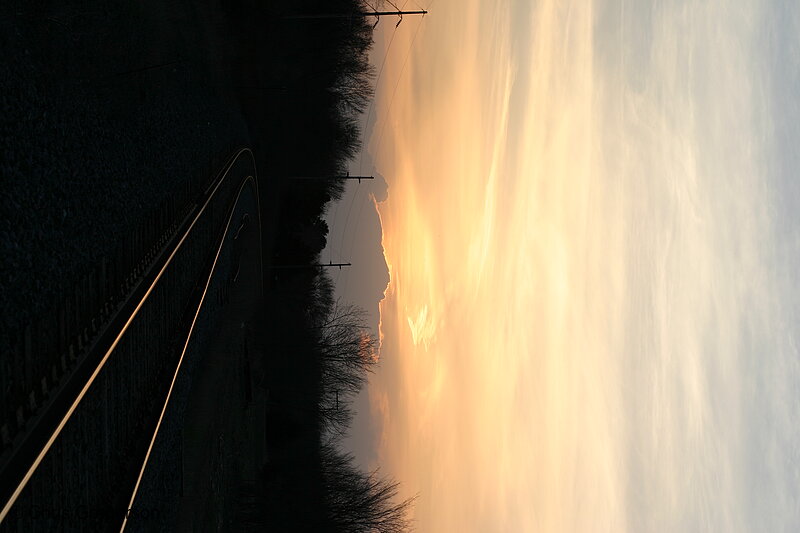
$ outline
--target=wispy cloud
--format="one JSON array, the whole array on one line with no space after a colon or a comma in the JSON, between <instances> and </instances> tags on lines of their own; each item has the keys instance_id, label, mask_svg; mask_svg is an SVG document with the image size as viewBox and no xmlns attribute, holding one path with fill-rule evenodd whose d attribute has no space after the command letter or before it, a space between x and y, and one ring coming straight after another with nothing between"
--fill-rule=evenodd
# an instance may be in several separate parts
<instances>
[{"instance_id":1,"label":"wispy cloud","mask_svg":"<svg viewBox=\"0 0 800 533\"><path fill-rule=\"evenodd\" d=\"M679 530L782 530L800 526L800 442L798 412L797 294L788 265L797 264L798 220L786 216L784 191L791 190L781 163L788 133L777 129L782 113L798 117L797 104L787 100L785 75L798 80L798 56L775 62L776 43L799 45L797 37L774 38L798 20L796 7L781 14L769 3L573 1L525 3L440 0L423 27L403 77L398 79L411 34L397 38L398 57L389 59L376 110L388 126L379 146L371 146L392 190L388 201L379 205L392 281L381 307L382 367L369 386L382 433L380 458L410 494L420 492L416 513L420 530L670 531Z\"/></svg>"}]
</instances>

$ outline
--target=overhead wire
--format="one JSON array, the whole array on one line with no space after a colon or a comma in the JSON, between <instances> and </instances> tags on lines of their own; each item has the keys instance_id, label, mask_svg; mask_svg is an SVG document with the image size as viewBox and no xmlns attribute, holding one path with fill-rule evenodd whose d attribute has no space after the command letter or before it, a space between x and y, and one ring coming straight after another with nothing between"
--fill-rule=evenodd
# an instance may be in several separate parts
<instances>
[{"instance_id":1,"label":"overhead wire","mask_svg":"<svg viewBox=\"0 0 800 533\"><path fill-rule=\"evenodd\" d=\"M340 241L339 252L344 253L344 243L347 233L350 218L357 194L357 189L353 194L350 200L344 225L341 233L342 237ZM398 26L394 26L389 43L385 51L375 82L376 90L380 80L390 52L395 37L397 33ZM358 173L361 174L363 166L363 158L366 147L366 143L362 142L361 153L359 159ZM367 118L365 122L365 128L369 123L374 108L374 97L370 102ZM391 2L388 2L399 11L404 9L409 0L406 0L400 8L399 8ZM363 210L363 204L366 199L362 199L358 220L360 220L360 215ZM334 215L334 221L338 213L338 208L339 204L338 201ZM337 284L341 276L341 270L337 275L335 281ZM351 243L350 250L352 253L352 240L356 237L351 237Z\"/></svg>"},{"instance_id":2,"label":"overhead wire","mask_svg":"<svg viewBox=\"0 0 800 533\"><path fill-rule=\"evenodd\" d=\"M394 27L389 43L385 51L379 70L375 79L375 84L376 90L380 80L397 31L397 26ZM355 191L350 202L346 218L345 225L342 231L342 238L339 249L342 251L344 242L344 237L352 208L355 198ZM359 161L358 173L361 174L363 166L363 158L366 147L362 140ZM374 96L370 101L368 109L367 118L364 124L368 125L374 109ZM339 206L341 202L336 202L333 218L331 220L337 220ZM332 263L332 247L329 248L329 259ZM341 273L338 273L335 281L337 282ZM402 9L409 0L407 0L398 11ZM376 10L370 3L366 4ZM340 255L340 258L345 256Z\"/></svg>"},{"instance_id":3,"label":"overhead wire","mask_svg":"<svg viewBox=\"0 0 800 533\"><path fill-rule=\"evenodd\" d=\"M376 89L383 73L383 68L391 50L394 37L397 32L397 26L395 26L391 39L389 39L389 44L384 52L381 66L375 79ZM342 237L339 248L339 262L344 262L341 252L344 245L344 234L347 229L347 225L355 198L355 191L350 202L344 228L342 230ZM364 143L362 140L358 166L358 173L361 174L364 158ZM367 115L367 119L364 124L369 124L369 120L372 116L375 99L374 97L370 100ZM332 221L336 220L339 213L339 206L342 201L338 201L334 209ZM333 263L333 245L328 248L328 260ZM378 10L368 2L364 2L376 12ZM338 283L341 270L336 276L335 282Z\"/></svg>"},{"instance_id":4,"label":"overhead wire","mask_svg":"<svg viewBox=\"0 0 800 533\"><path fill-rule=\"evenodd\" d=\"M384 56L375 81L376 91L384 69L393 42L398 29L397 25L393 31L388 45L384 54ZM373 112L375 99L374 97L370 102L366 121L364 125L368 125ZM366 148L363 142L359 162L359 173L361 173L363 166L363 156ZM403 5L404 8L408 0Z\"/></svg>"},{"instance_id":5,"label":"overhead wire","mask_svg":"<svg viewBox=\"0 0 800 533\"><path fill-rule=\"evenodd\" d=\"M387 111L387 116L383 123L379 137L375 148L376 154L379 149L382 142L385 131L389 118L396 94L398 88L403 75L415 41L424 21L424 17L423 16L418 25L413 37L399 75L392 94ZM436 1L434 0L431 5Z\"/></svg>"},{"instance_id":6,"label":"overhead wire","mask_svg":"<svg viewBox=\"0 0 800 533\"><path fill-rule=\"evenodd\" d=\"M407 52L392 94L387 111L375 150L377 154L383 139L383 136L396 95L400 82L401 81L415 42L424 21L424 15L418 24ZM340 251L344 253L344 239L346 234L347 220L342 235L342 240L340 244ZM360 221L360 218L363 211L363 207L366 199L361 204L356 222L356 227ZM344 286L341 292L345 294L348 286L349 276L345 276ZM351 253L354 245L355 235L351 235L350 252ZM436 0L432 0L428 7L430 8ZM350 211L352 208L353 203L351 200ZM410 1L406 0L403 7ZM349 219L349 210L347 219ZM355 195L352 200L354 201Z\"/></svg>"}]
</instances>

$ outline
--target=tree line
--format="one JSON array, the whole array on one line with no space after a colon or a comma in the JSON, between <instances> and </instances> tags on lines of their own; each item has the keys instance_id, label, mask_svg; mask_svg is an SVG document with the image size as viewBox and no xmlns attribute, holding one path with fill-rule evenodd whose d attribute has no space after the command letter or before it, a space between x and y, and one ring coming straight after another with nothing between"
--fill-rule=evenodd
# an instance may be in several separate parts
<instances>
[{"instance_id":1,"label":"tree line","mask_svg":"<svg viewBox=\"0 0 800 533\"><path fill-rule=\"evenodd\" d=\"M409 530L413 499L398 498L398 483L378 473L359 470L352 455L341 451L341 442L353 420L353 401L377 363L377 340L366 324L364 310L336 300L332 280L323 269L313 267L326 243L328 228L323 219L326 207L341 198L345 186L343 180L290 180L290 176L342 176L361 149L360 115L367 110L373 96L374 70L368 60L373 41L373 21L358 17L318 20L289 20L288 15L319 13L352 13L375 8L361 0L301 0L291 3L243 1L229 5L230 22L241 29L231 50L242 111L248 122L261 178L262 206L274 206L276 230L265 244L272 264L296 266L285 270L266 270L265 281L270 292L258 321L263 325L258 341L265 356L263 385L267 393L267 460L254 485L242 488L239 526L243 529L309 530L343 532L399 532Z\"/></svg>"},{"instance_id":2,"label":"tree line","mask_svg":"<svg viewBox=\"0 0 800 533\"><path fill-rule=\"evenodd\" d=\"M414 500L398 498L399 484L376 471L366 472L359 469L352 455L342 451L341 445L353 418L353 401L377 363L377 340L367 326L364 310L333 298L333 282L324 270L315 270L309 278L297 272L275 286L258 323L265 326L257 340L257 353L265 353L263 385L267 391L266 427L268 461L259 474L258 483L242 492L242 529L264 530L270 526L282 531L307 530L342 532L403 532L411 528L409 516Z\"/></svg>"}]
</instances>

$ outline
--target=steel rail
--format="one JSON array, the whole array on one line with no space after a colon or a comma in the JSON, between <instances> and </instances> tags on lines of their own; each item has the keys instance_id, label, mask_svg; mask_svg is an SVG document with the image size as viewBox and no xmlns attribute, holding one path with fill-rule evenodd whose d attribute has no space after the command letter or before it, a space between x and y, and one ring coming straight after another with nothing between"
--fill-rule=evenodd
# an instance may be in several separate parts
<instances>
[{"instance_id":1,"label":"steel rail","mask_svg":"<svg viewBox=\"0 0 800 533\"><path fill-rule=\"evenodd\" d=\"M154 260L116 312L102 328L75 369L53 393L47 405L29 423L31 427L13 446L8 458L0 467L0 524L4 521L22 491L78 406L128 329L219 190L233 167L241 157L248 156L254 173L242 181L241 188L249 180L253 180L257 191L254 156L249 148L241 148L234 153L214 180L205 190L196 207L186 215L173 236ZM259 230L260 226L260 209L259 205Z\"/></svg>"},{"instance_id":2,"label":"steel rail","mask_svg":"<svg viewBox=\"0 0 800 533\"><path fill-rule=\"evenodd\" d=\"M236 207L243 191L248 182L252 182L255 186L256 192L256 198L258 198L257 183L253 176L249 176L241 183L235 198L230 207L225 226L219 239L211 266L205 280L202 291L181 350L180 356L172 377L155 429L149 442L147 450L125 512L121 526L120 531L124 531L137 494L162 422L165 414L189 344L191 340L196 322L201 311L217 266L218 260L226 241ZM259 207L259 229L260 227L260 205ZM259 230L259 249L261 236ZM263 280L263 264L261 280Z\"/></svg>"}]
</instances>

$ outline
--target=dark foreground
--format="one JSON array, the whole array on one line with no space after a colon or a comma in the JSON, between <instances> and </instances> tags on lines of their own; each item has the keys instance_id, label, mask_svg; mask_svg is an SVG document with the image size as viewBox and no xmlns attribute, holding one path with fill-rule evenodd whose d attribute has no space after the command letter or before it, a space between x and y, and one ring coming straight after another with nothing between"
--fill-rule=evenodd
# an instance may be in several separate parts
<instances>
[{"instance_id":1,"label":"dark foreground","mask_svg":"<svg viewBox=\"0 0 800 533\"><path fill-rule=\"evenodd\" d=\"M146 0L111 6L103 2L20 2L0 8L0 91L3 113L0 130L0 345L4 354L19 348L20 331L54 309L97 262L176 191L195 191L239 145L253 147L259 172L264 270L243 277L241 288L261 275L266 297L253 299L254 291L240 290L201 362L184 429L184 490L175 522L182 529L227 527L256 530L400 531L406 528L407 502L395 503L396 485L373 474L360 473L336 445L351 421L350 400L364 383L372 363L374 345L359 311L333 302L330 279L313 267L276 271L273 266L316 263L328 230L320 218L327 203L341 195L341 182L292 182L288 176L340 174L358 149L359 135L355 120L370 98L370 71L365 57L371 42L370 25L361 20L288 22L283 14L363 9L357 0L301 0L294 3L187 1L165 3ZM246 346L246 357L229 366L225 360L231 345ZM12 416L13 406L3 404L4 416Z\"/></svg>"}]
</instances>

